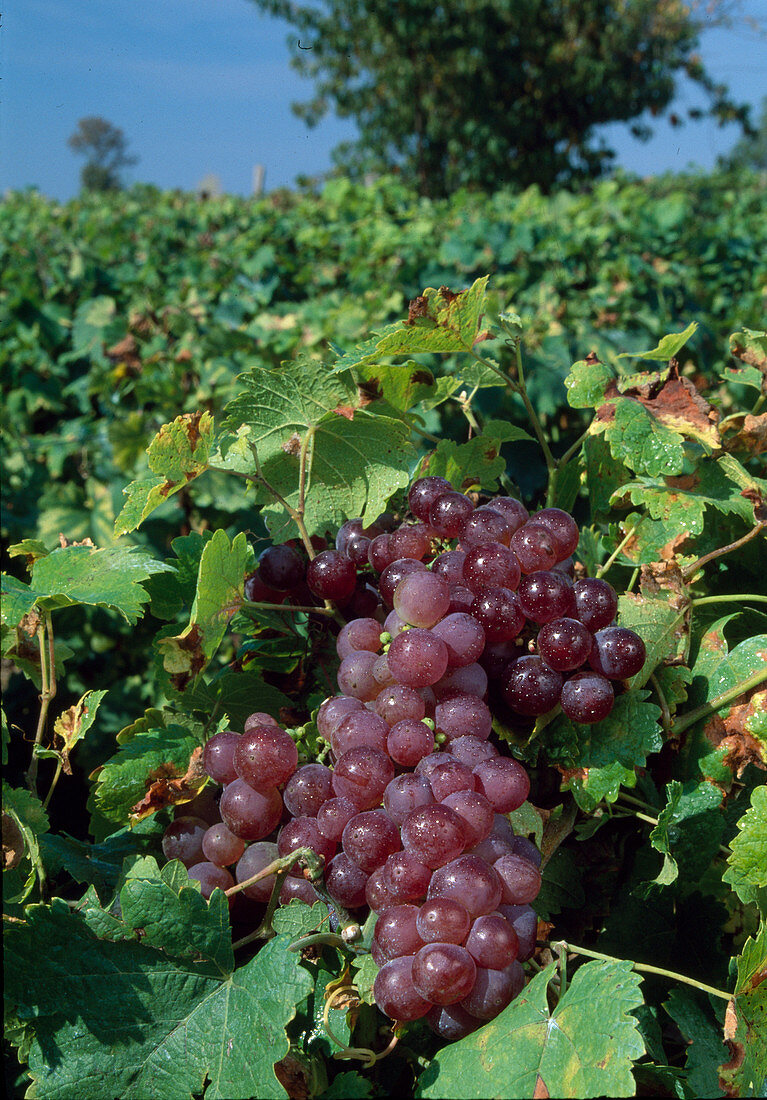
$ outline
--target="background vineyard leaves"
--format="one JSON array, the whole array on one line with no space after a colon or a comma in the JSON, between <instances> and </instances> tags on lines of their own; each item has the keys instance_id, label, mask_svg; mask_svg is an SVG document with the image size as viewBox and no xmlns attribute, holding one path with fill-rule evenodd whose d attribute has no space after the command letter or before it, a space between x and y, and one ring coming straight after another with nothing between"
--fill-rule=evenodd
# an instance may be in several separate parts
<instances>
[{"instance_id":1,"label":"background vineyard leaves","mask_svg":"<svg viewBox=\"0 0 767 1100\"><path fill-rule=\"evenodd\" d=\"M560 717L534 731L498 707L497 731L533 768L533 823L550 840L539 904L540 932L732 989L727 962L738 957L736 993L726 1020L657 976L631 974L629 962L581 964L565 992L551 967L526 989L540 1011L529 1037L532 1050L543 1044L544 1086L565 1095L598 1095L602 1084L629 1096L649 1081L673 1094L718 1088L759 1091L764 1055L753 1035L761 1024L759 909L765 877L759 817L765 758L761 537L741 544L762 516L767 481L743 412L760 400L756 377L729 365L728 352L761 377L760 276L748 247L760 233L759 182L734 188L723 175L717 196L710 180L599 183L590 195L488 197L466 217L466 196L417 206L396 180L382 180L365 190L336 182L321 194L262 199L257 232L250 207L228 197L205 205L136 188L115 205L85 201L55 209L34 195L11 198L0 214L38 270L12 259L20 283L2 282L0 304L12 317L12 400L4 424L10 489L4 530L19 544L6 576L4 652L13 666L9 687L11 806L28 826L26 859L3 875L16 919L9 1036L52 1096L91 1072L104 1050L89 991L77 985L87 955L106 971L124 949L140 958L141 1008L126 970L124 992L139 1024L114 1020L127 1057L114 1067L116 1095L172 1056L162 1088L209 1086L205 1095L285 1095L272 1063L290 1048L312 1095L360 1095L383 1074L410 1095L449 1082L452 1095L471 1094L483 1034L505 1040L521 1001L469 1040L445 1046L416 1023L382 1066L349 1074L319 1020L323 988L352 960L363 1005L331 1016L333 1034L379 1050L386 1045L370 995L369 955L323 946L316 960L285 949L294 937L317 930L317 917L299 904L281 914L268 945L242 947L208 990L205 943L190 965L188 950L206 929L222 950L252 929L216 895L207 906L177 866L157 866L168 807L138 821L135 811L157 776L183 781L204 738L264 709L293 730L303 760L322 747L310 716L335 682L336 647L316 615L244 605L242 584L262 548L285 537L301 549L295 509L316 538L332 539L342 518L404 507L402 489L417 472L443 472L468 489L521 493L529 505L572 505L585 530L576 558L624 591L620 620L646 634L651 660L606 722L582 728ZM38 710L41 664L19 623L38 603L54 653L58 695L50 701L52 730L98 682L100 709L75 758L74 775L36 801L22 789ZM112 543L124 486L150 477L179 491L159 507L139 489L129 538ZM600 1077L596 1005L619 1013L626 1044ZM48 941L72 956L23 990L26 960ZM63 585L56 563L68 551L118 564ZM313 481L302 502L291 449L297 435L318 446ZM578 1066L553 1055L544 1035L567 1013ZM704 257L685 219L693 196L718 233ZM50 996L54 985L93 1025L82 1043ZM171 1012L154 1003L163 980L179 992L180 1033L166 1034ZM255 1063L247 1065L248 1021L272 1016ZM67 540L99 528L98 547L54 548L62 522ZM139 270L128 242L130 228L154 241ZM82 792L81 819L66 822L64 784ZM339 429L351 452L338 478L330 467ZM512 1055L514 1080L534 1095L526 1059ZM178 682L162 658L169 651L191 655ZM644 348L678 355L679 367L641 361ZM618 235L645 234L646 252L620 250ZM427 249L402 228L411 215L432 238ZM179 224L192 217L200 232L179 252ZM666 1004L681 1033L651 1030ZM254 431L264 449L261 483L247 438ZM544 462L523 394L552 450ZM428 317L420 327L404 320L411 295ZM197 415L206 427L201 451L185 431ZM72 254L67 237L86 227L92 243ZM305 408L309 387L328 398L316 416ZM511 300L520 318L494 324L496 309ZM54 1041L72 1054L53 1072L49 1052ZM522 331L525 379L516 374L514 342ZM225 1073L212 1069L231 1038L235 1044ZM745 1058L728 1067L722 1034ZM740 313L726 316L727 296L737 292ZM429 1065L418 1082L411 1051ZM471 288L456 299L435 287ZM84 775L93 774L86 818ZM183 648L196 628L208 639ZM385 446L396 456L375 468ZM448 350L434 354L435 331ZM227 1010L233 1032L218 1027ZM24 892L41 902L23 909Z\"/></svg>"}]
</instances>

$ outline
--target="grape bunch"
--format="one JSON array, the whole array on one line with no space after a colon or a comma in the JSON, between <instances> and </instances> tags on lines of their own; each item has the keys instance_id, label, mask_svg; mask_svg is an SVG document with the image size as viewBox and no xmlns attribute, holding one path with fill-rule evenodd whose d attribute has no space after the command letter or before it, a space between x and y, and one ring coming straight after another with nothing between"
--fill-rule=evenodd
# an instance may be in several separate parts
<instances>
[{"instance_id":1,"label":"grape bunch","mask_svg":"<svg viewBox=\"0 0 767 1100\"><path fill-rule=\"evenodd\" d=\"M407 496L412 515L397 525L390 516L367 528L356 518L340 527L334 549L321 549L305 568L296 547L276 545L263 552L248 597L332 600L347 620L336 638L338 694L324 700L316 716L317 731L327 744L330 763L301 763L292 736L265 713L249 716L242 735L230 731L213 736L204 749L204 770L222 789L219 821L203 829L182 818L169 828L193 830L203 857L186 865L208 893L218 884L248 881L279 857L307 847L324 860L324 891L333 904L364 916L367 907L378 915L371 950L379 969L373 991L380 1010L399 1022L423 1018L440 1037L458 1039L497 1014L523 989L523 963L535 949L536 917L531 905L541 886L541 855L527 837L515 835L507 816L527 799L531 785L524 767L490 742L494 710L505 708L523 724L559 707L573 721L593 724L609 715L622 682L639 672L646 658L643 642L633 631L614 625L618 598L610 584L595 578L573 579L578 527L571 515L552 507L530 515L521 502L505 496L477 505L443 478L426 476L413 483ZM320 897L297 863L283 880L279 900L314 902ZM243 891L258 902L270 898L275 876L266 876ZM167 855L178 850L178 837L166 835Z\"/></svg>"}]
</instances>

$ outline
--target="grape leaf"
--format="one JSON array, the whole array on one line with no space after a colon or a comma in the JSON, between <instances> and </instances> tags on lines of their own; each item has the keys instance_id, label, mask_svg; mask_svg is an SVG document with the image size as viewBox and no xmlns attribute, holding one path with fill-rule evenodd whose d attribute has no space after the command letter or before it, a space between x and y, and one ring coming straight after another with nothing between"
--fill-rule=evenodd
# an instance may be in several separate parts
<instances>
[{"instance_id":1,"label":"grape leaf","mask_svg":"<svg viewBox=\"0 0 767 1100\"><path fill-rule=\"evenodd\" d=\"M684 609L680 610L667 599L644 594L638 596L629 594L619 597L618 620L619 625L634 630L642 639L646 648L646 658L644 666L629 682L631 688L642 688L660 663L665 660L681 656L685 642Z\"/></svg>"},{"instance_id":2,"label":"grape leaf","mask_svg":"<svg viewBox=\"0 0 767 1100\"><path fill-rule=\"evenodd\" d=\"M123 490L128 499L115 521L114 532L116 537L136 529L150 513L206 470L213 440L214 424L210 412L198 412L181 415L161 428L147 449L148 463L155 477L133 482Z\"/></svg>"},{"instance_id":3,"label":"grape leaf","mask_svg":"<svg viewBox=\"0 0 767 1100\"><path fill-rule=\"evenodd\" d=\"M593 962L581 966L553 1012L548 1008L547 989L557 967L553 964L536 976L510 1006L478 1032L440 1050L421 1076L415 1095L422 1098L451 1096L459 1100L492 1096L502 1100L506 1098L631 1096L636 1093L630 1063L645 1052L637 1020L629 1014L642 1003L638 976L632 972L630 962Z\"/></svg>"},{"instance_id":4,"label":"grape leaf","mask_svg":"<svg viewBox=\"0 0 767 1100\"><path fill-rule=\"evenodd\" d=\"M638 401L622 398L614 401L614 415L607 421L605 432L613 457L635 472L652 476L669 476L681 474L684 463L684 439L679 433L665 426Z\"/></svg>"},{"instance_id":5,"label":"grape leaf","mask_svg":"<svg viewBox=\"0 0 767 1100\"><path fill-rule=\"evenodd\" d=\"M202 677L179 694L185 708L191 711L199 711L209 714L214 711L227 716L232 727L241 728L249 715L257 711L266 712L278 719L280 708L291 706L291 700L281 691L264 680L260 669L240 671L228 668L208 683Z\"/></svg>"},{"instance_id":6,"label":"grape leaf","mask_svg":"<svg viewBox=\"0 0 767 1100\"><path fill-rule=\"evenodd\" d=\"M46 834L39 839L43 862L49 876L64 871L76 882L95 886L99 895L117 886L124 860L156 845L156 831L142 833L139 828L126 827L113 834L100 843L92 844L77 839L66 834Z\"/></svg>"},{"instance_id":7,"label":"grape leaf","mask_svg":"<svg viewBox=\"0 0 767 1100\"><path fill-rule=\"evenodd\" d=\"M252 474L255 460L248 450L252 446L258 454L258 471L268 485L292 508L304 507L304 521L310 534L323 534L329 529L336 529L349 517L362 515L369 524L383 511L392 493L408 484L414 456L407 425L399 420L364 410L357 389L343 376L333 375L313 360L284 363L279 371L256 367L240 379L245 390L227 406L227 426L238 434L221 461L223 466ZM258 499L267 505L262 512L275 542L293 537L297 531L286 507L261 486Z\"/></svg>"},{"instance_id":8,"label":"grape leaf","mask_svg":"<svg viewBox=\"0 0 767 1100\"><path fill-rule=\"evenodd\" d=\"M725 1019L724 1034L731 1056L730 1061L719 1068L719 1083L728 1096L763 1096L767 1079L767 924L763 921L756 937L747 940L737 961L737 980L734 995L728 1003Z\"/></svg>"},{"instance_id":9,"label":"grape leaf","mask_svg":"<svg viewBox=\"0 0 767 1100\"><path fill-rule=\"evenodd\" d=\"M565 786L571 789L580 807L590 813L602 797L614 801L621 785L633 785L634 767L645 765L647 754L661 750L663 740L658 721L661 709L648 701L649 692L643 689L629 691L617 698L612 712L605 720L591 725L576 724L562 714L545 729L542 735L550 760L559 766L565 778Z\"/></svg>"},{"instance_id":10,"label":"grape leaf","mask_svg":"<svg viewBox=\"0 0 767 1100\"><path fill-rule=\"evenodd\" d=\"M767 910L767 787L761 786L753 789L750 807L738 823L738 834L731 843L731 853L723 877L744 902L760 902L763 911Z\"/></svg>"},{"instance_id":11,"label":"grape leaf","mask_svg":"<svg viewBox=\"0 0 767 1100\"><path fill-rule=\"evenodd\" d=\"M594 358L587 360L582 360L574 363L569 374L565 380L569 404L574 408L595 408L603 402L608 388L616 377L614 370L608 365Z\"/></svg>"},{"instance_id":12,"label":"grape leaf","mask_svg":"<svg viewBox=\"0 0 767 1100\"><path fill-rule=\"evenodd\" d=\"M687 879L698 881L710 864L720 844L725 822L723 816L716 812L722 803L723 792L713 784L708 782L683 784L675 780L666 786L667 802L658 815L658 823L650 834L652 848L664 855L663 871L655 883L666 886L678 878L680 864Z\"/></svg>"},{"instance_id":13,"label":"grape leaf","mask_svg":"<svg viewBox=\"0 0 767 1100\"><path fill-rule=\"evenodd\" d=\"M759 370L763 375L767 375L767 332L763 331L744 329L743 331L732 334L729 339L730 350L732 355L749 365Z\"/></svg>"},{"instance_id":14,"label":"grape leaf","mask_svg":"<svg viewBox=\"0 0 767 1100\"><path fill-rule=\"evenodd\" d=\"M421 296L411 302L408 320L380 338L377 345L379 355L399 355L426 352L452 352L469 351L480 336L479 324L484 306L485 292L489 275L476 280L469 289L456 294L443 287L438 290L426 288Z\"/></svg>"},{"instance_id":15,"label":"grape leaf","mask_svg":"<svg viewBox=\"0 0 767 1100\"><path fill-rule=\"evenodd\" d=\"M450 440L441 440L421 466L419 476L443 476L459 491L466 491L472 488L497 489L498 478L506 471L506 461L501 455L501 443L521 440L532 441L531 437L523 430L505 422L492 420L486 423L483 433L460 445Z\"/></svg>"},{"instance_id":16,"label":"grape leaf","mask_svg":"<svg viewBox=\"0 0 767 1100\"><path fill-rule=\"evenodd\" d=\"M95 773L97 784L94 795L97 808L104 817L121 825L127 823L132 809L145 795L153 779L159 777L183 776L187 771L193 750L206 742L201 725L196 732L183 725L171 721L164 725L159 724L139 731L129 740L122 744L114 756Z\"/></svg>"},{"instance_id":17,"label":"grape leaf","mask_svg":"<svg viewBox=\"0 0 767 1100\"><path fill-rule=\"evenodd\" d=\"M20 890L6 894L6 888L4 883L4 902L9 905L20 904L29 896L38 880L44 881L45 873L40 852L40 838L48 831L49 825L47 814L38 798L24 788L12 788L3 781L2 788L2 805L3 815L8 814L14 821L23 841L22 857L18 865L21 872L26 872L26 877ZM5 834L3 841L5 858Z\"/></svg>"},{"instance_id":18,"label":"grape leaf","mask_svg":"<svg viewBox=\"0 0 767 1100\"><path fill-rule=\"evenodd\" d=\"M676 356L683 346L687 343L698 327L697 322L691 322L683 332L664 336L656 347L649 351L641 352L621 353L616 358L639 358L645 360L667 361Z\"/></svg>"},{"instance_id":19,"label":"grape leaf","mask_svg":"<svg viewBox=\"0 0 767 1100\"><path fill-rule=\"evenodd\" d=\"M181 690L205 668L220 645L230 619L242 605L244 597L244 581L250 553L245 532L240 532L230 544L226 531L219 529L206 544L201 555L197 585L189 623L179 636L159 638L156 643L163 655L163 664L177 689Z\"/></svg>"},{"instance_id":20,"label":"grape leaf","mask_svg":"<svg viewBox=\"0 0 767 1100\"><path fill-rule=\"evenodd\" d=\"M364 1100L372 1094L373 1084L356 1072L344 1072L338 1074L328 1088L320 1095L319 1100Z\"/></svg>"},{"instance_id":21,"label":"grape leaf","mask_svg":"<svg viewBox=\"0 0 767 1100\"><path fill-rule=\"evenodd\" d=\"M289 1049L285 1028L312 987L312 979L295 954L287 951L288 936L276 936L249 963L233 972L226 898L217 890L207 904L176 863L154 874L144 866L121 890L122 918L111 917L98 907L91 891L80 911L73 912L62 902L31 908L28 923L14 928L6 940L6 991L20 1018L34 1029L29 1068L39 1095L99 1100L105 1095L128 1098L146 1094L169 1100L201 1091L208 1076L207 1097L285 1097L272 1067ZM31 970L27 962L33 953L39 963Z\"/></svg>"},{"instance_id":22,"label":"grape leaf","mask_svg":"<svg viewBox=\"0 0 767 1100\"><path fill-rule=\"evenodd\" d=\"M685 1041L688 1045L686 1059L687 1080L694 1096L709 1100L723 1095L718 1082L717 1070L726 1052L720 1031L708 1014L703 1009L691 991L678 988L673 990L663 1006L679 1028Z\"/></svg>"},{"instance_id":23,"label":"grape leaf","mask_svg":"<svg viewBox=\"0 0 767 1100\"><path fill-rule=\"evenodd\" d=\"M559 848L545 865L540 892L533 903L533 907L540 918L549 921L552 916L561 912L563 908L581 909L586 901L583 885L583 872L577 863L573 854L569 849Z\"/></svg>"},{"instance_id":24,"label":"grape leaf","mask_svg":"<svg viewBox=\"0 0 767 1100\"><path fill-rule=\"evenodd\" d=\"M135 624L150 597L141 584L153 574L171 571L172 566L153 560L135 547L118 547L98 548L91 545L71 545L57 548L34 562L29 585L3 574L3 620L7 626L16 626L35 605L47 610L79 604L104 606L116 609L130 624Z\"/></svg>"}]
</instances>

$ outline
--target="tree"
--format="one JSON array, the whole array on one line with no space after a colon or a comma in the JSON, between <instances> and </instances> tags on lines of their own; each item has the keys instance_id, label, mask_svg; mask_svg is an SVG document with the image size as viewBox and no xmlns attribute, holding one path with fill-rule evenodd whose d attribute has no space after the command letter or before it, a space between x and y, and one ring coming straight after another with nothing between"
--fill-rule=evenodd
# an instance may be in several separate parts
<instances>
[{"instance_id":1,"label":"tree","mask_svg":"<svg viewBox=\"0 0 767 1100\"><path fill-rule=\"evenodd\" d=\"M687 74L710 94L710 111L722 122L736 120L748 125L748 109L730 101L725 88L711 80L695 51L702 22L682 0L457 0L424 5L420 0L335 0L306 6L287 0L254 0L260 8L291 22L300 33L292 42L294 68L316 81L316 95L293 109L311 126L331 109L357 122L360 138L337 149L333 157L351 176L396 168L424 194L444 194L464 184L492 188L504 183L552 185L601 174L615 154L594 140L594 128L602 123L637 120L646 110L658 117L674 99L676 75ZM646 139L650 128L635 121L633 132Z\"/></svg>"},{"instance_id":2,"label":"tree","mask_svg":"<svg viewBox=\"0 0 767 1100\"><path fill-rule=\"evenodd\" d=\"M767 171L767 97L763 98L761 114L753 135L747 135L741 138L727 155L719 158L719 166L733 170L753 169L759 171Z\"/></svg>"},{"instance_id":3,"label":"tree","mask_svg":"<svg viewBox=\"0 0 767 1100\"><path fill-rule=\"evenodd\" d=\"M122 186L121 171L137 163L138 158L127 153L127 142L123 130L99 116L88 116L79 120L77 128L68 140L68 145L74 152L87 158L81 172L81 183L84 190L99 191L119 190Z\"/></svg>"}]
</instances>

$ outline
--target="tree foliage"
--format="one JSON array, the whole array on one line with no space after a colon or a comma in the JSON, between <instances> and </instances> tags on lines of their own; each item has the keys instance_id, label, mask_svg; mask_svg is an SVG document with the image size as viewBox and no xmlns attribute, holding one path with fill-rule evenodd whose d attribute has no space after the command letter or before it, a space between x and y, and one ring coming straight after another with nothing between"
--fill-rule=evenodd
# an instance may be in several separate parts
<instances>
[{"instance_id":1,"label":"tree foliage","mask_svg":"<svg viewBox=\"0 0 767 1100\"><path fill-rule=\"evenodd\" d=\"M81 183L84 190L101 192L121 189L122 183L122 170L136 164L139 158L127 152L128 144L123 130L100 116L87 116L79 120L77 128L68 139L68 145L75 153L86 157L86 162L81 171Z\"/></svg>"},{"instance_id":2,"label":"tree foliage","mask_svg":"<svg viewBox=\"0 0 767 1100\"><path fill-rule=\"evenodd\" d=\"M747 110L730 101L726 89L712 80L695 52L702 21L680 0L473 0L427 6L414 0L382 4L361 0L334 0L330 3L298 4L288 0L255 0L259 7L292 23L300 34L290 39L294 68L316 82L314 98L293 108L311 126L330 110L357 123L360 139L337 148L334 160L350 174L398 169L425 194L444 194L466 184L491 189L502 183L538 184L548 189L558 182L599 176L615 154L595 139L594 128L608 122L631 122L636 137L649 138L650 128L639 120L645 111L657 117L672 104L677 78L684 75L704 88L710 99L710 111L722 124L735 119L747 125Z\"/></svg>"},{"instance_id":3,"label":"tree foliage","mask_svg":"<svg viewBox=\"0 0 767 1100\"><path fill-rule=\"evenodd\" d=\"M731 170L750 170L767 171L767 97L763 98L760 117L756 125L754 133L745 135L738 141L730 152L719 160L721 167Z\"/></svg>"}]
</instances>

